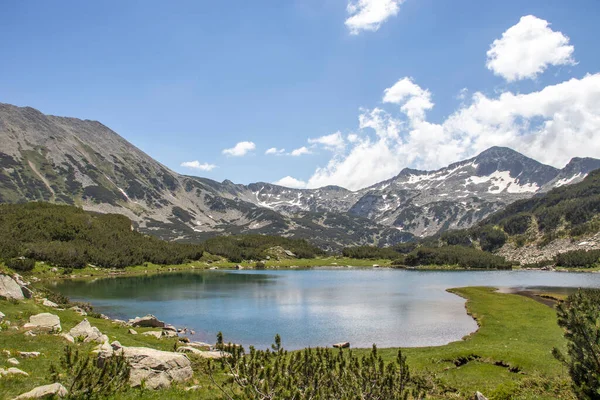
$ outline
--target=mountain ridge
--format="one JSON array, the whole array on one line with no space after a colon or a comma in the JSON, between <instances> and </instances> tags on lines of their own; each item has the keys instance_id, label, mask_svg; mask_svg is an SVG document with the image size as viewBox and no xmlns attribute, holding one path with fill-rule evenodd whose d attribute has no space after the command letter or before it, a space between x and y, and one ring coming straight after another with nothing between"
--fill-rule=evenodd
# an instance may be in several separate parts
<instances>
[{"instance_id":1,"label":"mountain ridge","mask_svg":"<svg viewBox=\"0 0 600 400\"><path fill-rule=\"evenodd\" d=\"M422 171L406 168L393 178L356 191L333 185L315 189L294 189L264 182L236 184L229 180L219 182L207 178L178 174L154 159L100 122L66 117L48 116L30 107L19 107L0 103L0 133L5 139L0 144L0 202L13 203L37 200L77 205L91 211L118 213L128 216L140 231L171 240L195 241L222 234L258 233L308 239L325 248L337 248L347 245L372 244L386 245L408 240L414 236L428 236L447 229L468 227L510 203L548 190L557 185L581 181L592 169L600 168L600 159L574 158L563 170L544 165L509 148L493 147L471 158L434 171Z\"/></svg>"}]
</instances>

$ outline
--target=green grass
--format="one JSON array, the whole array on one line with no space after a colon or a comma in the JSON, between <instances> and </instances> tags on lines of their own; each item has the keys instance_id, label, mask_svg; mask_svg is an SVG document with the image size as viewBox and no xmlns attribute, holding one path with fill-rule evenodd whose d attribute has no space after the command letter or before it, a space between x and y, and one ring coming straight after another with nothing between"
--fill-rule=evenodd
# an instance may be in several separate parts
<instances>
[{"instance_id":1,"label":"green grass","mask_svg":"<svg viewBox=\"0 0 600 400\"><path fill-rule=\"evenodd\" d=\"M450 290L454 293L467 299L467 310L479 321L480 329L462 341L454 342L444 346L404 349L413 374L426 376L432 386L431 398L470 398L478 389L491 399L573 399L566 370L550 355L553 347L564 348L565 343L553 309L523 296L497 293L491 288L471 287ZM29 378L0 378L0 393L6 398L12 398L36 386L51 383L47 380L49 364L57 361L66 343L64 339L51 335L40 335L33 338L24 336L22 331L4 330L0 333L0 349L43 352L39 359L22 359L18 367L31 374ZM119 399L217 399L220 395L200 370L196 362L194 380L167 390L152 392L133 389L119 395ZM84 318L70 311L58 311L46 308L30 300L19 303L0 300L0 309L13 324L22 325L31 314L47 311L60 315L63 331L67 331ZM126 328L106 320L88 317L92 325L96 326L112 340L119 340L124 346L145 346L171 351L176 339L156 339L138 335L129 335ZM396 356L397 349L379 349L386 360L391 360ZM183 388L200 383L202 390L187 393ZM459 368L452 362L461 358L473 358ZM9 367L6 362L7 356L0 354L0 367ZM517 367L520 372L512 372L508 369ZM136 329L140 333L149 329ZM497 361L507 366L497 366ZM360 353L368 351L354 349Z\"/></svg>"}]
</instances>

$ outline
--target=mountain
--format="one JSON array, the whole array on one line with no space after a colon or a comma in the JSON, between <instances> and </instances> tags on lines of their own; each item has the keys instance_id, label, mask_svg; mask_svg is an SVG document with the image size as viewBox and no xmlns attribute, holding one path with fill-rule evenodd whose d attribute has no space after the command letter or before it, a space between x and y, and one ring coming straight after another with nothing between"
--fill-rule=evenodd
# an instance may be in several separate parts
<instances>
[{"instance_id":1,"label":"mountain","mask_svg":"<svg viewBox=\"0 0 600 400\"><path fill-rule=\"evenodd\" d=\"M563 170L542 164L508 148L493 147L475 157L435 171L403 170L394 178L357 191L331 186L315 189L291 189L267 183L244 185L178 174L153 159L99 122L45 115L33 108L0 104L0 202L16 203L36 200L78 205L87 210L125 214L140 231L168 239L195 241L221 234L259 233L307 239L324 248L337 248L348 245L371 244L387 245L409 240L415 235L428 236L447 229L468 227L510 203L565 184L579 182L592 170L600 167L600 160L574 158Z\"/></svg>"}]
</instances>

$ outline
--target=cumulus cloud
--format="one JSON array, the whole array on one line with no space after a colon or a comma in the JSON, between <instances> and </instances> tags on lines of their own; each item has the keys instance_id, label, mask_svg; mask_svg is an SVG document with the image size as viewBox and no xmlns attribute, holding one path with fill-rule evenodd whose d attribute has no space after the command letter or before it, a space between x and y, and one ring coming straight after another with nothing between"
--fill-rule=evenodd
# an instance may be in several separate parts
<instances>
[{"instance_id":1,"label":"cumulus cloud","mask_svg":"<svg viewBox=\"0 0 600 400\"><path fill-rule=\"evenodd\" d=\"M197 160L193 161L189 161L181 163L182 168L183 167L205 171L210 171L217 167L216 165L207 163L201 163Z\"/></svg>"},{"instance_id":2,"label":"cumulus cloud","mask_svg":"<svg viewBox=\"0 0 600 400\"><path fill-rule=\"evenodd\" d=\"M286 187L293 188L301 189L306 187L306 182L294 178L290 176L287 176L275 182L273 182L274 184Z\"/></svg>"},{"instance_id":3,"label":"cumulus cloud","mask_svg":"<svg viewBox=\"0 0 600 400\"><path fill-rule=\"evenodd\" d=\"M308 148L306 146L302 146L302 147L295 149L289 153L289 155L294 156L299 156L307 154L312 154L312 151Z\"/></svg>"},{"instance_id":4,"label":"cumulus cloud","mask_svg":"<svg viewBox=\"0 0 600 400\"><path fill-rule=\"evenodd\" d=\"M384 92L384 101L400 105L400 112L389 112L382 109L362 110L359 116L359 131L353 145L345 154L334 156L325 167L317 168L307 182L307 187L312 188L335 184L354 190L365 187L392 177L408 166L423 169L434 169L471 157L492 146L507 146L544 163L561 168L574 156L600 157L600 73L575 78L529 93L515 93L507 91L491 98L478 91L463 102L457 110L440 123L431 123L425 118L423 110L433 107L425 90L408 78L404 78ZM416 98L428 100L419 102L420 107L406 106Z\"/></svg>"},{"instance_id":5,"label":"cumulus cloud","mask_svg":"<svg viewBox=\"0 0 600 400\"><path fill-rule=\"evenodd\" d=\"M327 149L333 151L338 151L343 150L345 146L345 142L343 137L340 131L339 131L332 134L319 137L315 138L308 139L308 142L311 144L321 145Z\"/></svg>"},{"instance_id":6,"label":"cumulus cloud","mask_svg":"<svg viewBox=\"0 0 600 400\"><path fill-rule=\"evenodd\" d=\"M278 149L275 147L274 147L267 149L265 152L266 155L281 155L285 153L285 149Z\"/></svg>"},{"instance_id":7,"label":"cumulus cloud","mask_svg":"<svg viewBox=\"0 0 600 400\"><path fill-rule=\"evenodd\" d=\"M255 149L256 147L254 143L249 141L244 141L236 144L234 147L226 149L225 149L221 152L226 155L233 156L243 156L247 154L249 152Z\"/></svg>"},{"instance_id":8,"label":"cumulus cloud","mask_svg":"<svg viewBox=\"0 0 600 400\"><path fill-rule=\"evenodd\" d=\"M345 23L351 34L356 35L363 31L376 31L380 28L381 24L389 18L398 14L400 6L405 0L358 0L354 1L350 1L347 6L347 11L349 15Z\"/></svg>"},{"instance_id":9,"label":"cumulus cloud","mask_svg":"<svg viewBox=\"0 0 600 400\"><path fill-rule=\"evenodd\" d=\"M500 39L494 40L487 54L487 68L497 75L509 82L536 77L545 71L549 65L571 65L575 64L573 57L574 47L569 44L569 38L562 33L551 29L549 22L531 15L522 17L518 23L505 31Z\"/></svg>"}]
</instances>

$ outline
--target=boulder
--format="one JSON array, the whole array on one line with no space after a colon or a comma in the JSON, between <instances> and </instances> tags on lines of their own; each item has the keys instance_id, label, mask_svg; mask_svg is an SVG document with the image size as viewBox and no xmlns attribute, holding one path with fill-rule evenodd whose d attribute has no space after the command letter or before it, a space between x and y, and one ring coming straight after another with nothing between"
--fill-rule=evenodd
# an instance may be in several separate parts
<instances>
[{"instance_id":1,"label":"boulder","mask_svg":"<svg viewBox=\"0 0 600 400\"><path fill-rule=\"evenodd\" d=\"M177 328L172 325L168 324L165 324L164 328L163 326L163 331L168 330L168 331L172 331L177 333Z\"/></svg>"},{"instance_id":2,"label":"boulder","mask_svg":"<svg viewBox=\"0 0 600 400\"><path fill-rule=\"evenodd\" d=\"M129 334L136 335L138 334L137 331L136 331L133 329L129 329L128 332Z\"/></svg>"},{"instance_id":3,"label":"boulder","mask_svg":"<svg viewBox=\"0 0 600 400\"><path fill-rule=\"evenodd\" d=\"M483 394L478 391L477 391L474 398L476 400L488 400Z\"/></svg>"},{"instance_id":4,"label":"boulder","mask_svg":"<svg viewBox=\"0 0 600 400\"><path fill-rule=\"evenodd\" d=\"M208 350L212 349L212 345L202 342L191 342L187 344L187 346L197 348L204 350Z\"/></svg>"},{"instance_id":5,"label":"boulder","mask_svg":"<svg viewBox=\"0 0 600 400\"><path fill-rule=\"evenodd\" d=\"M59 335L61 336L67 340L69 342L74 344L75 343L75 339L68 333L64 334Z\"/></svg>"},{"instance_id":6,"label":"boulder","mask_svg":"<svg viewBox=\"0 0 600 400\"><path fill-rule=\"evenodd\" d=\"M18 355L23 358L36 358L40 356L41 354L40 352L32 351L33 352L29 352L17 351Z\"/></svg>"},{"instance_id":7,"label":"boulder","mask_svg":"<svg viewBox=\"0 0 600 400\"><path fill-rule=\"evenodd\" d=\"M153 315L150 314L143 317L137 317L134 319L129 320L128 325L135 327L150 327L159 328L157 327L163 328L165 327L165 323L159 320Z\"/></svg>"},{"instance_id":8,"label":"boulder","mask_svg":"<svg viewBox=\"0 0 600 400\"><path fill-rule=\"evenodd\" d=\"M10 358L6 361L9 363L13 365L18 365L21 363L15 358Z\"/></svg>"},{"instance_id":9,"label":"boulder","mask_svg":"<svg viewBox=\"0 0 600 400\"><path fill-rule=\"evenodd\" d=\"M0 322L5 318L5 314L1 312L0 313Z\"/></svg>"},{"instance_id":10,"label":"boulder","mask_svg":"<svg viewBox=\"0 0 600 400\"><path fill-rule=\"evenodd\" d=\"M289 250L284 250L284 252L287 256L292 257L296 257L296 255L292 252Z\"/></svg>"},{"instance_id":11,"label":"boulder","mask_svg":"<svg viewBox=\"0 0 600 400\"><path fill-rule=\"evenodd\" d=\"M37 335L31 331L26 331L24 334L24 336L33 337L34 337Z\"/></svg>"},{"instance_id":12,"label":"boulder","mask_svg":"<svg viewBox=\"0 0 600 400\"><path fill-rule=\"evenodd\" d=\"M9 276L5 275L0 275L0 297L3 297L7 299L12 299L21 300L25 298L22 290L18 283L14 279Z\"/></svg>"},{"instance_id":13,"label":"boulder","mask_svg":"<svg viewBox=\"0 0 600 400\"><path fill-rule=\"evenodd\" d=\"M27 287L26 286L22 286L21 289L23 294L25 298L29 299L33 297L33 291Z\"/></svg>"},{"instance_id":14,"label":"boulder","mask_svg":"<svg viewBox=\"0 0 600 400\"><path fill-rule=\"evenodd\" d=\"M26 372L14 367L7 368L9 369L0 368L0 376L11 375L17 375L28 376L30 375Z\"/></svg>"},{"instance_id":15,"label":"boulder","mask_svg":"<svg viewBox=\"0 0 600 400\"><path fill-rule=\"evenodd\" d=\"M29 318L29 322L24 325L25 330L37 330L54 332L55 331L61 331L60 319L57 315L49 313L43 313L34 315Z\"/></svg>"},{"instance_id":16,"label":"boulder","mask_svg":"<svg viewBox=\"0 0 600 400\"><path fill-rule=\"evenodd\" d=\"M44 297L42 304L44 306L48 307L57 308L58 306L59 305L55 303L45 298Z\"/></svg>"},{"instance_id":17,"label":"boulder","mask_svg":"<svg viewBox=\"0 0 600 400\"><path fill-rule=\"evenodd\" d=\"M177 348L177 352L183 353L187 353L196 354L202 353L202 351L196 348L187 346L182 346Z\"/></svg>"},{"instance_id":18,"label":"boulder","mask_svg":"<svg viewBox=\"0 0 600 400\"><path fill-rule=\"evenodd\" d=\"M142 335L147 336L152 336L158 339L160 339L163 335L164 334L160 331L150 331L142 333Z\"/></svg>"},{"instance_id":19,"label":"boulder","mask_svg":"<svg viewBox=\"0 0 600 400\"><path fill-rule=\"evenodd\" d=\"M37 387L30 391L22 394L12 400L36 399L47 398L64 397L68 395L68 391L62 384L58 383L47 385Z\"/></svg>"},{"instance_id":20,"label":"boulder","mask_svg":"<svg viewBox=\"0 0 600 400\"><path fill-rule=\"evenodd\" d=\"M333 345L334 348L349 348L350 346L350 342L341 342Z\"/></svg>"},{"instance_id":21,"label":"boulder","mask_svg":"<svg viewBox=\"0 0 600 400\"><path fill-rule=\"evenodd\" d=\"M71 310L77 313L82 316L87 316L87 315L86 311L77 306L74 306L68 309Z\"/></svg>"},{"instance_id":22,"label":"boulder","mask_svg":"<svg viewBox=\"0 0 600 400\"><path fill-rule=\"evenodd\" d=\"M50 271L55 273L58 272L58 268L54 267L53 266L50 270Z\"/></svg>"},{"instance_id":23,"label":"boulder","mask_svg":"<svg viewBox=\"0 0 600 400\"><path fill-rule=\"evenodd\" d=\"M163 336L166 337L170 338L177 337L178 335L176 331L168 330L163 330L162 333Z\"/></svg>"},{"instance_id":24,"label":"boulder","mask_svg":"<svg viewBox=\"0 0 600 400\"><path fill-rule=\"evenodd\" d=\"M108 341L108 337L100 332L98 328L91 326L88 320L84 318L83 321L74 327L69 331L69 335L75 339L79 338L83 339L83 342L86 343L94 341L94 342L103 343Z\"/></svg>"},{"instance_id":25,"label":"boulder","mask_svg":"<svg viewBox=\"0 0 600 400\"><path fill-rule=\"evenodd\" d=\"M99 351L99 359L101 361L115 353L122 354L130 365L131 369L130 374L130 384L133 386L140 386L143 380L146 387L152 389L164 388L170 386L171 382L183 382L189 380L193 374L190 361L185 354L164 351L141 347L123 347L117 342L113 342L110 346L110 351L106 345L102 345Z\"/></svg>"}]
</instances>

